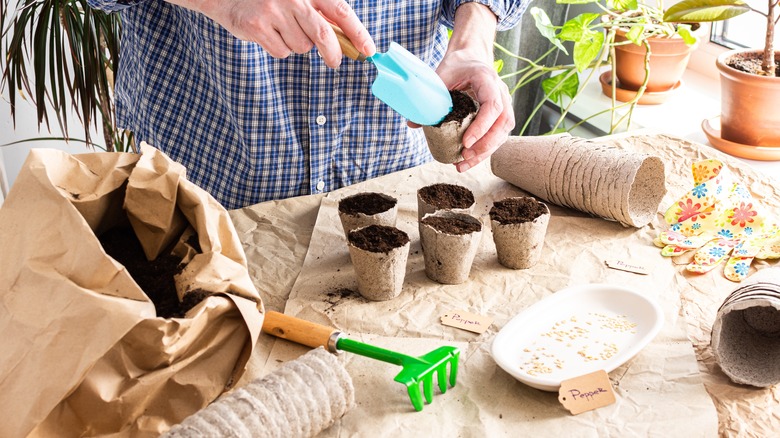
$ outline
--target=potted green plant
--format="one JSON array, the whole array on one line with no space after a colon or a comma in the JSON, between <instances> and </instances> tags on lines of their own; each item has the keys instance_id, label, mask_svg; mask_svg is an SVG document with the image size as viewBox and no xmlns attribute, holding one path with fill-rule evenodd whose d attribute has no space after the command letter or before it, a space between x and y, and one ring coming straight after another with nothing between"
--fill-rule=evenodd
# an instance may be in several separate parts
<instances>
[{"instance_id":1,"label":"potted green plant","mask_svg":"<svg viewBox=\"0 0 780 438\"><path fill-rule=\"evenodd\" d=\"M754 12L766 17L765 44L762 50L748 49L727 51L718 57L716 64L720 73L721 99L720 131L712 127L706 121L703 125L708 136L715 146L735 155L751 158L761 158L758 150L749 146L780 146L780 112L776 110L780 104L780 73L778 66L780 55L773 47L774 32L780 15L780 5L777 0L767 0L767 11L756 10L740 0L685 0L666 10L664 19L671 22L706 22L724 20L749 12Z\"/></svg>"},{"instance_id":2,"label":"potted green plant","mask_svg":"<svg viewBox=\"0 0 780 438\"><path fill-rule=\"evenodd\" d=\"M513 72L502 74L503 78L516 81L510 89L513 93L541 76L550 75L541 82L545 98L557 103L562 112L553 127L553 132L572 129L582 123L607 111L612 111L611 133L619 129L630 127L632 110L642 99L646 91L668 91L678 83L688 61L691 48L695 46L697 39L690 25L664 22L662 8L646 5L634 0L623 1L615 0L556 0L560 4L593 4L600 11L581 13L559 26L554 25L542 9L534 7L530 11L534 18L537 29L552 43L552 47L538 59L529 60L508 52L503 47L497 46L498 51L521 60L523 67ZM596 78L600 80L606 94L613 99L610 109L596 113L572 126L563 129L563 123L571 106L582 91L585 84ZM544 58L559 50L568 54L566 44L572 47L572 64L543 66ZM670 56L657 56L669 50L652 47L657 41L668 46L671 41L682 51L674 63L668 62ZM629 71L625 70L622 52L628 52L628 57L639 61L639 67ZM670 65L673 72L671 76L660 75L660 70ZM628 107L624 116L617 118L615 110ZM611 73L599 71L606 65L611 66ZM534 115L541 108L544 100L535 108ZM623 83L625 88L618 87Z\"/></svg>"},{"instance_id":3,"label":"potted green plant","mask_svg":"<svg viewBox=\"0 0 780 438\"><path fill-rule=\"evenodd\" d=\"M89 131L90 125L95 125L98 132L102 132L106 150L126 150L133 147L132 134L116 128L113 95L113 77L118 61L121 24L118 14L107 14L89 7L86 0L56 0L50 1L28 0L0 0L0 43L3 47L3 58L0 62L0 90L9 87L9 100L12 118L15 122L17 98L30 99L36 107L39 128L44 122L50 130L49 109L55 114L66 141L72 139L67 127L68 117L72 107L85 127L84 140L88 145L94 144Z\"/></svg>"}]
</instances>

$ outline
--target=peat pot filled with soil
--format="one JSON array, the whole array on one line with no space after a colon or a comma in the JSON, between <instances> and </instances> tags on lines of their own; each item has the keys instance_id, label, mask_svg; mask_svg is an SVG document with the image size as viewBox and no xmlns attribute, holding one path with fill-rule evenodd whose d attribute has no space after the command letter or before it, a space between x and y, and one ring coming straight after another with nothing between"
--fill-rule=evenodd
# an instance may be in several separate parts
<instances>
[{"instance_id":1,"label":"peat pot filled with soil","mask_svg":"<svg viewBox=\"0 0 780 438\"><path fill-rule=\"evenodd\" d=\"M426 275L432 280L442 284L459 284L464 282L468 279L473 261L478 250L481 240L482 223L477 219L466 214L449 211L441 211L426 215L420 222L420 236L423 249Z\"/></svg>"},{"instance_id":2,"label":"peat pot filled with soil","mask_svg":"<svg viewBox=\"0 0 780 438\"><path fill-rule=\"evenodd\" d=\"M514 197L496 201L489 212L494 241L499 262L503 266L513 269L526 269L535 265L541 258L542 249L550 216L549 208L543 203L532 197Z\"/></svg>"},{"instance_id":3,"label":"peat pot filled with soil","mask_svg":"<svg viewBox=\"0 0 780 438\"><path fill-rule=\"evenodd\" d=\"M466 187L454 184L440 183L421 187L417 193L418 215L418 220L423 218L427 214L434 213L441 210L446 210L463 213L471 213L475 204L475 198L472 191Z\"/></svg>"},{"instance_id":4,"label":"peat pot filled with soil","mask_svg":"<svg viewBox=\"0 0 780 438\"><path fill-rule=\"evenodd\" d=\"M474 119L478 110L478 103L465 92L457 90L450 91L453 103L453 109L439 124L431 126L422 126L431 153L435 160L444 163L455 163L462 160L461 154L463 147L462 140L463 134Z\"/></svg>"},{"instance_id":5,"label":"peat pot filled with soil","mask_svg":"<svg viewBox=\"0 0 780 438\"><path fill-rule=\"evenodd\" d=\"M370 225L353 230L348 235L348 245L351 260L356 274L359 292L364 298L375 301L383 301L397 297L402 291L410 245L409 235L396 227L381 225Z\"/></svg>"},{"instance_id":6,"label":"peat pot filled with soil","mask_svg":"<svg viewBox=\"0 0 780 438\"><path fill-rule=\"evenodd\" d=\"M340 200L338 206L338 212L346 237L352 230L370 225L376 225L395 226L396 222L398 205L396 198L385 194L373 192L363 192L354 195L348 196Z\"/></svg>"}]
</instances>

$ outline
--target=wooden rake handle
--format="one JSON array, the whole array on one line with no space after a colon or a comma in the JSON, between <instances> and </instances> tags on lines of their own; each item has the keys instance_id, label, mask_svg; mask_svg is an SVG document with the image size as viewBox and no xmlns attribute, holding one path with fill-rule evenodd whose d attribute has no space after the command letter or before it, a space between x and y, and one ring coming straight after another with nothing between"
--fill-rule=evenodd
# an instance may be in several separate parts
<instances>
[{"instance_id":1,"label":"wooden rake handle","mask_svg":"<svg viewBox=\"0 0 780 438\"><path fill-rule=\"evenodd\" d=\"M359 51L352 43L343 31L337 26L331 23L330 25L334 31L339 42L341 48L344 55L352 59L363 62L366 61L366 56Z\"/></svg>"},{"instance_id":2,"label":"wooden rake handle","mask_svg":"<svg viewBox=\"0 0 780 438\"><path fill-rule=\"evenodd\" d=\"M313 348L322 346L334 353L336 352L336 341L340 332L333 328L273 311L267 311L264 316L262 331L271 335Z\"/></svg>"}]
</instances>

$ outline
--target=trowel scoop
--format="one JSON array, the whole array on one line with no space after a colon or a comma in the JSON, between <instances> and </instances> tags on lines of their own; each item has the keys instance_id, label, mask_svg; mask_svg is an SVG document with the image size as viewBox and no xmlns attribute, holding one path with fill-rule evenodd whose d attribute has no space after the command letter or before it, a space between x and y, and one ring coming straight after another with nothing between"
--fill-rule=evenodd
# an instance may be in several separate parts
<instances>
[{"instance_id":1,"label":"trowel scoop","mask_svg":"<svg viewBox=\"0 0 780 438\"><path fill-rule=\"evenodd\" d=\"M373 63L377 69L378 74L371 88L372 94L410 121L420 125L437 125L452 109L452 100L449 92L443 81L431 68L410 52L395 42L391 42L388 51L383 53L377 52L374 56L367 57L358 50L338 27L333 26L344 54L349 58L363 62L367 61Z\"/></svg>"}]
</instances>

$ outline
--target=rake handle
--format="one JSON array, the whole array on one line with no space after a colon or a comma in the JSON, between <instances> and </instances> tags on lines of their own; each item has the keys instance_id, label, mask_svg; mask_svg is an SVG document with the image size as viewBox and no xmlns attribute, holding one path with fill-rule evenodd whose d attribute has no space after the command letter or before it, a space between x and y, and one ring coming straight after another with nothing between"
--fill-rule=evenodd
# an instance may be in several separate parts
<instances>
[{"instance_id":1,"label":"rake handle","mask_svg":"<svg viewBox=\"0 0 780 438\"><path fill-rule=\"evenodd\" d=\"M360 61L362 62L366 61L366 56L359 51L353 44L343 31L337 26L333 24L330 24L335 33L338 40L340 46L344 55L354 60Z\"/></svg>"},{"instance_id":2,"label":"rake handle","mask_svg":"<svg viewBox=\"0 0 780 438\"><path fill-rule=\"evenodd\" d=\"M330 350L329 345L329 341L334 333L339 332L336 329L273 311L269 311L265 313L262 327L262 331L277 337L295 342L312 348L316 348L322 346Z\"/></svg>"}]
</instances>

